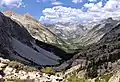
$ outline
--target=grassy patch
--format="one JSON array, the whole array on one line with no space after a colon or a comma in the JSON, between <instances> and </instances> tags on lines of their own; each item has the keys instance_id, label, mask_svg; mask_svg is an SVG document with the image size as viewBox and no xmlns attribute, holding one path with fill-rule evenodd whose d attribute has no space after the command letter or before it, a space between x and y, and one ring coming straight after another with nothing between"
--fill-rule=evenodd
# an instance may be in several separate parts
<instances>
[{"instance_id":1,"label":"grassy patch","mask_svg":"<svg viewBox=\"0 0 120 82\"><path fill-rule=\"evenodd\" d=\"M79 78L76 76L73 75L71 76L66 80L69 82L90 82L88 79L84 78Z\"/></svg>"},{"instance_id":2,"label":"grassy patch","mask_svg":"<svg viewBox=\"0 0 120 82\"><path fill-rule=\"evenodd\" d=\"M95 82L108 82L109 80L113 75L112 73L108 74L102 76L98 78L96 78ZM99 80L99 78L100 78L100 79Z\"/></svg>"},{"instance_id":3,"label":"grassy patch","mask_svg":"<svg viewBox=\"0 0 120 82\"><path fill-rule=\"evenodd\" d=\"M55 70L50 67L45 67L47 68L43 68L41 71L44 73L54 75L55 74Z\"/></svg>"}]
</instances>

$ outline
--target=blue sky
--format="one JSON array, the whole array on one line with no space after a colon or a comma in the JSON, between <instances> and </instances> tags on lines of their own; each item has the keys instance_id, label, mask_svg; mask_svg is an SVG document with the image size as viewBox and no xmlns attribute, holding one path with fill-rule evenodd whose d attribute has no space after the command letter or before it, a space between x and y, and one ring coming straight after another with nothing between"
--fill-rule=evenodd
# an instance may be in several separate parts
<instances>
[{"instance_id":1,"label":"blue sky","mask_svg":"<svg viewBox=\"0 0 120 82\"><path fill-rule=\"evenodd\" d=\"M39 1L37 0L23 0L23 3L25 4L22 4L26 6L24 7L22 6L18 8L14 7L11 8L10 6L6 6L6 5L1 8L0 9L1 10L9 10L7 9L13 10L18 13L23 13L21 14L28 13L29 13L38 19L42 14L42 10L44 10L46 8L52 8L52 7L57 5L53 5L51 0L45 0L47 1L43 0L44 1L40 0ZM75 4L71 1L73 0L56 0L62 3L61 5L64 6L68 7L81 8L82 5L86 2L88 1L86 0L84 0L83 3L79 4L80 3L76 4Z\"/></svg>"},{"instance_id":2,"label":"blue sky","mask_svg":"<svg viewBox=\"0 0 120 82\"><path fill-rule=\"evenodd\" d=\"M71 20L79 22L81 22L81 20L83 24L83 18L84 20L84 22L93 20L97 20L102 19L102 16L98 16L102 14L102 13L106 13L102 15L104 16L103 17L109 14L111 15L108 16L117 16L116 13L118 14L119 14L119 10L118 12L119 7L116 7L120 4L120 0L0 0L0 10L3 11L8 10L12 10L18 13L23 14L28 13L35 17L35 18L40 20L40 21L44 23L45 22L62 22L72 22ZM112 12L109 10L113 10L115 13L110 14ZM57 10L54 9L57 8ZM64 20L66 21L63 21Z\"/></svg>"}]
</instances>

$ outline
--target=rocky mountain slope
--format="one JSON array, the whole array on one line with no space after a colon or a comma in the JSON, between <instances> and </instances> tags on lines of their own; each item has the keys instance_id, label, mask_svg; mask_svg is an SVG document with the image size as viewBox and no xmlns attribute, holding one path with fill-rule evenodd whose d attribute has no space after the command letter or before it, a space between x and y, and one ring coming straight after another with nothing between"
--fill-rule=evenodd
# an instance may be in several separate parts
<instances>
[{"instance_id":1,"label":"rocky mountain slope","mask_svg":"<svg viewBox=\"0 0 120 82\"><path fill-rule=\"evenodd\" d=\"M76 24L67 23L63 24L62 23L52 24L46 24L44 25L54 33L58 35L60 37L68 42L72 45L75 47L73 48L78 48L82 46L84 46L94 43L98 42L105 34L111 30L113 26L117 24L120 21L116 20L112 19L113 18L110 18L102 20L100 22L96 22L95 24L95 22L84 25Z\"/></svg>"},{"instance_id":2,"label":"rocky mountain slope","mask_svg":"<svg viewBox=\"0 0 120 82\"><path fill-rule=\"evenodd\" d=\"M42 48L37 45L35 40L29 33L22 24L18 21L17 22L12 19L9 19L11 18L5 16L4 14L0 13L0 56L13 60L18 60L22 62L27 64L42 65L54 65L59 64L58 60L62 59L61 58L53 54L53 53L46 50Z\"/></svg>"},{"instance_id":3,"label":"rocky mountain slope","mask_svg":"<svg viewBox=\"0 0 120 82\"><path fill-rule=\"evenodd\" d=\"M74 39L73 38L73 42L72 40L73 44L76 44L84 46L90 44L98 42L103 36L113 28L113 26L114 26L119 22L116 20L111 19L113 18L107 18L109 19L105 19L97 23L93 24L93 26L88 28L92 28L86 32L83 36L80 36ZM90 24L86 25L89 26L89 25Z\"/></svg>"},{"instance_id":4,"label":"rocky mountain slope","mask_svg":"<svg viewBox=\"0 0 120 82\"><path fill-rule=\"evenodd\" d=\"M108 73L113 74L110 77L110 82L119 82L118 78L119 79L120 79L119 76L116 78L115 77L116 73L118 76L120 69L119 71L120 63L120 22L118 23L114 26L113 26L111 30L107 33L96 43L86 46L81 52L77 54L70 60L66 62L66 66L67 65L70 67L72 67L79 65L78 70L77 67L76 68L76 73L80 73L83 69L84 71L83 75L84 74L91 78L96 78L98 76L100 77L107 73L110 74ZM91 81L94 82L105 82L103 81ZM107 82L109 81L104 81ZM74 71L75 73L75 70Z\"/></svg>"},{"instance_id":5,"label":"rocky mountain slope","mask_svg":"<svg viewBox=\"0 0 120 82\"><path fill-rule=\"evenodd\" d=\"M44 26L41 24L40 23L40 22L33 18L30 14L26 14L22 15L16 13L10 10L2 12L5 13L3 14L9 17L15 21L22 24L27 30L34 39L35 37L35 39L46 43L51 44L60 48L65 49L63 50L68 51L68 48L72 47L66 42L57 36Z\"/></svg>"}]
</instances>

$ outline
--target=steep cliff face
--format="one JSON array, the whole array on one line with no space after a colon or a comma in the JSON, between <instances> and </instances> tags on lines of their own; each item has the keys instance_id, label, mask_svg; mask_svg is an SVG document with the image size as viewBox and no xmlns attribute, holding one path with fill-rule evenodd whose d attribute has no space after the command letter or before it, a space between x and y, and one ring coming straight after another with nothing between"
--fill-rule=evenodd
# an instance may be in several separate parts
<instances>
[{"instance_id":1,"label":"steep cliff face","mask_svg":"<svg viewBox=\"0 0 120 82\"><path fill-rule=\"evenodd\" d=\"M5 16L4 14L0 13L0 50L1 56L14 60L18 60L28 64L41 65L54 65L59 64L58 60L62 59L61 58L48 51L47 51L40 47L36 45L36 41L35 40L29 33L22 24L18 20L17 22L10 18Z\"/></svg>"},{"instance_id":2,"label":"steep cliff face","mask_svg":"<svg viewBox=\"0 0 120 82\"><path fill-rule=\"evenodd\" d=\"M19 22L25 27L32 37L38 40L46 43L51 44L60 48L64 49L65 51L69 50L67 49L70 48L70 45L66 42L62 40L62 39L58 37L42 25L41 26L40 22L33 18L31 15L27 14L21 15L14 12L10 10L3 12L4 14L5 15L9 17L15 21L19 23Z\"/></svg>"}]
</instances>

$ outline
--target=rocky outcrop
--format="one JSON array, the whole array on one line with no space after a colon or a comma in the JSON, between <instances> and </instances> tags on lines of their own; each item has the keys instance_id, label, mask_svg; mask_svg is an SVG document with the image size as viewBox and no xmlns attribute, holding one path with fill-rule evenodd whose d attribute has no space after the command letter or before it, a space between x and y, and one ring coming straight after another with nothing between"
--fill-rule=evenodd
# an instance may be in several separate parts
<instances>
[{"instance_id":1,"label":"rocky outcrop","mask_svg":"<svg viewBox=\"0 0 120 82\"><path fill-rule=\"evenodd\" d=\"M47 74L41 72L37 69L36 69L33 67L29 67L23 64L16 61L10 61L9 59L5 59L1 57L0 58L0 79L3 79L6 81L4 82L12 81L16 82L20 81L24 81L25 79L25 82L63 82L63 76L58 76L58 74L53 75ZM3 81L0 80L0 81L1 82Z\"/></svg>"},{"instance_id":2,"label":"rocky outcrop","mask_svg":"<svg viewBox=\"0 0 120 82\"><path fill-rule=\"evenodd\" d=\"M118 72L116 73L110 78L108 82L120 82L120 71L116 71Z\"/></svg>"}]
</instances>

